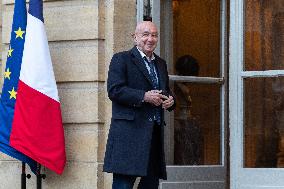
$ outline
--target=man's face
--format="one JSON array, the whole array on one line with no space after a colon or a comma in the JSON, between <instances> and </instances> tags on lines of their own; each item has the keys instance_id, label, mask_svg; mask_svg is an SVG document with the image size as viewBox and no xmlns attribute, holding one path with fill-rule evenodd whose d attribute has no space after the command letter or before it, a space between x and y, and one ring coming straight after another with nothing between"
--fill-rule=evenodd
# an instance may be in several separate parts
<instances>
[{"instance_id":1,"label":"man's face","mask_svg":"<svg viewBox=\"0 0 284 189\"><path fill-rule=\"evenodd\" d=\"M135 34L135 41L138 48L142 51L148 56L151 56L157 45L158 39L158 32L156 26L151 22L144 22L137 26Z\"/></svg>"}]
</instances>

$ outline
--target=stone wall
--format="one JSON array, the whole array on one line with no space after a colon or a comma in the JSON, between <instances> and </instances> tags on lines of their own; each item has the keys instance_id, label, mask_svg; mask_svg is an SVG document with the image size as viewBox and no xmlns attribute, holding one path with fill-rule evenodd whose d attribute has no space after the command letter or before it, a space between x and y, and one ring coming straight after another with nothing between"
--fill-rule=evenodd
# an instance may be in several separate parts
<instances>
[{"instance_id":1,"label":"stone wall","mask_svg":"<svg viewBox=\"0 0 284 189\"><path fill-rule=\"evenodd\" d=\"M44 168L43 172L47 174L47 178L43 182L43 188L48 189L96 189L106 189L111 188L111 176L108 174L102 174L102 170L105 147L111 114L111 104L107 97L105 84L109 62L113 53L130 48L132 47L131 34L134 30L136 22L136 1L130 0L58 0L46 0L44 3L44 13L46 30L48 38L61 104L65 133L67 157L67 164L63 175L59 176ZM21 163L0 153L0 176L1 188L20 188ZM1 43L3 48L3 62L5 62L10 36L13 11L13 0L3 0L1 4L3 25L2 39ZM27 188L35 188L36 180L34 174L28 182ZM2 69L5 65L1 65Z\"/></svg>"}]
</instances>

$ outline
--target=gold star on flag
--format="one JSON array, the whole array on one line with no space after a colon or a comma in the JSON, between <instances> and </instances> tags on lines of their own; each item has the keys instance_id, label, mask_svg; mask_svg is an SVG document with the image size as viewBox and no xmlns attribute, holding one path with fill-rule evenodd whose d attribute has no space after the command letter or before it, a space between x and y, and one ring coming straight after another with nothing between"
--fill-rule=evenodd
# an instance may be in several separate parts
<instances>
[{"instance_id":1,"label":"gold star on flag","mask_svg":"<svg viewBox=\"0 0 284 189\"><path fill-rule=\"evenodd\" d=\"M20 29L22 28L20 26L17 31L13 31L16 33L16 38L21 37L19 38L23 39L23 34L26 32Z\"/></svg>"},{"instance_id":2,"label":"gold star on flag","mask_svg":"<svg viewBox=\"0 0 284 189\"><path fill-rule=\"evenodd\" d=\"M15 50L11 48L11 47L10 45L8 52L8 57L11 57L12 56L12 52Z\"/></svg>"},{"instance_id":3,"label":"gold star on flag","mask_svg":"<svg viewBox=\"0 0 284 189\"><path fill-rule=\"evenodd\" d=\"M14 89L14 86L13 89L11 91L7 91L10 93L10 99L14 98L15 100L16 98L17 93Z\"/></svg>"},{"instance_id":4,"label":"gold star on flag","mask_svg":"<svg viewBox=\"0 0 284 189\"><path fill-rule=\"evenodd\" d=\"M10 77L11 73L8 67L7 69L4 73L4 78L8 78L10 81Z\"/></svg>"}]
</instances>

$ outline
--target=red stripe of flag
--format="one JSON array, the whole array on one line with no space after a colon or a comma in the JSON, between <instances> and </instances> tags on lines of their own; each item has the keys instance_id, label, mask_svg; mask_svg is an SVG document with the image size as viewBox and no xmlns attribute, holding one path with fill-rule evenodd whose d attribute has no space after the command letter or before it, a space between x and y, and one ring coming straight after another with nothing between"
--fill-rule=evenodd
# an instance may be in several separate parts
<instances>
[{"instance_id":1,"label":"red stripe of flag","mask_svg":"<svg viewBox=\"0 0 284 189\"><path fill-rule=\"evenodd\" d=\"M13 123L10 139L11 146L43 165L54 171L58 174L62 174L66 160L65 150L64 133L62 125L62 120L61 116L60 103L49 97L33 89L20 80L19 81L18 90Z\"/></svg>"}]
</instances>

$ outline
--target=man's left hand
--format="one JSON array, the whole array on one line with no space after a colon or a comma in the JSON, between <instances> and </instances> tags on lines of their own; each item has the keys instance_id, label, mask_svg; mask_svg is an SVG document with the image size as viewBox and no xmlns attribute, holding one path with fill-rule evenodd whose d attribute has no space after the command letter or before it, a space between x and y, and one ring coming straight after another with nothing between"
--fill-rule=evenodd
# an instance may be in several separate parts
<instances>
[{"instance_id":1,"label":"man's left hand","mask_svg":"<svg viewBox=\"0 0 284 189\"><path fill-rule=\"evenodd\" d=\"M174 104L174 100L172 96L170 96L165 100L163 101L162 106L163 109L167 109L173 105Z\"/></svg>"}]
</instances>

